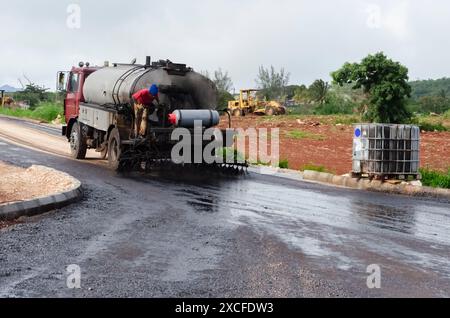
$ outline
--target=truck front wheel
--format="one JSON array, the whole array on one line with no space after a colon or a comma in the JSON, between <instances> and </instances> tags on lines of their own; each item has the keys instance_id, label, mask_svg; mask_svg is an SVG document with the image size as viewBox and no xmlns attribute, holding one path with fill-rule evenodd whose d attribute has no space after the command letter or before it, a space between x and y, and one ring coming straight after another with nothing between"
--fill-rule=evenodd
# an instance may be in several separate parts
<instances>
[{"instance_id":1,"label":"truck front wheel","mask_svg":"<svg viewBox=\"0 0 450 318\"><path fill-rule=\"evenodd\" d=\"M119 131L116 127L111 131L108 144L108 162L110 169L114 170L118 170L120 162L121 153L122 153L121 145L121 141Z\"/></svg>"},{"instance_id":2,"label":"truck front wheel","mask_svg":"<svg viewBox=\"0 0 450 318\"><path fill-rule=\"evenodd\" d=\"M85 159L87 150L87 146L86 139L83 135L80 123L79 122L75 122L72 127L70 135L70 142L71 154L72 158L77 159Z\"/></svg>"}]
</instances>

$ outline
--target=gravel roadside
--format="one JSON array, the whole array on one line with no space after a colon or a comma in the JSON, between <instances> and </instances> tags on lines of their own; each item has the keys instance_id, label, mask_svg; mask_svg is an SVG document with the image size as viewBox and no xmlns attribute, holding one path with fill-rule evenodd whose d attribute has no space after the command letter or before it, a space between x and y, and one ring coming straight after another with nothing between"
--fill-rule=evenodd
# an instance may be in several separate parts
<instances>
[{"instance_id":1,"label":"gravel roadside","mask_svg":"<svg viewBox=\"0 0 450 318\"><path fill-rule=\"evenodd\" d=\"M64 174L56 172L52 170L47 170L36 166L32 166L26 169L10 165L0 162L0 204L9 203L34 199L66 191L73 187L73 181Z\"/></svg>"}]
</instances>

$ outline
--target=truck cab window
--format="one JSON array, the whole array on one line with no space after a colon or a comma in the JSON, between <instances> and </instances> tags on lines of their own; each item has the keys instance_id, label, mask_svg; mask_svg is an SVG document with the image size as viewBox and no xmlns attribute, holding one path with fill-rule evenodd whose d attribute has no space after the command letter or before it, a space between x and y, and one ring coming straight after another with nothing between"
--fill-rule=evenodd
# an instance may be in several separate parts
<instances>
[{"instance_id":1,"label":"truck cab window","mask_svg":"<svg viewBox=\"0 0 450 318\"><path fill-rule=\"evenodd\" d=\"M68 91L74 93L74 92L78 92L79 84L79 74L77 74L71 73L70 76L69 84L69 88Z\"/></svg>"}]
</instances>

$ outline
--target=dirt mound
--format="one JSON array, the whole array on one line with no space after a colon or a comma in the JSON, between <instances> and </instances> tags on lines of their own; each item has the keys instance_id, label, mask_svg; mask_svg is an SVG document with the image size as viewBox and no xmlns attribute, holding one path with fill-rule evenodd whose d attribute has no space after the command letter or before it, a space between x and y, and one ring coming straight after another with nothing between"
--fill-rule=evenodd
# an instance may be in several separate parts
<instances>
[{"instance_id":1,"label":"dirt mound","mask_svg":"<svg viewBox=\"0 0 450 318\"><path fill-rule=\"evenodd\" d=\"M37 166L32 166L26 169L6 164L0 161L0 204L15 202L35 199L66 191L73 187L73 180L67 176L67 175L45 167Z\"/></svg>"}]
</instances>

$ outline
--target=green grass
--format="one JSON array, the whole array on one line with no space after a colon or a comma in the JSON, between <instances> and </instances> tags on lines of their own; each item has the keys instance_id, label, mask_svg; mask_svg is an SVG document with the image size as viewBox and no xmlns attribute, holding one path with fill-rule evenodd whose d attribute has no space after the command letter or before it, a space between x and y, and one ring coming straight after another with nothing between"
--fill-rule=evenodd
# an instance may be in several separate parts
<instances>
[{"instance_id":1,"label":"green grass","mask_svg":"<svg viewBox=\"0 0 450 318\"><path fill-rule=\"evenodd\" d=\"M272 164L269 162L264 162L258 159L256 162L252 162L250 163L256 165L261 166L269 166Z\"/></svg>"},{"instance_id":2,"label":"green grass","mask_svg":"<svg viewBox=\"0 0 450 318\"><path fill-rule=\"evenodd\" d=\"M446 111L443 115L444 118L446 119L450 119L450 109Z\"/></svg>"},{"instance_id":3,"label":"green grass","mask_svg":"<svg viewBox=\"0 0 450 318\"><path fill-rule=\"evenodd\" d=\"M332 172L330 171L326 168L326 167L322 165L306 164L307 165L303 165L300 169L300 171L307 171L305 170L314 171L328 173Z\"/></svg>"},{"instance_id":4,"label":"green grass","mask_svg":"<svg viewBox=\"0 0 450 318\"><path fill-rule=\"evenodd\" d=\"M218 151L217 156L223 156L223 159L225 163L230 163L245 162L245 159L243 155L236 149L232 147L228 147L230 148L220 148Z\"/></svg>"},{"instance_id":5,"label":"green grass","mask_svg":"<svg viewBox=\"0 0 450 318\"><path fill-rule=\"evenodd\" d=\"M420 129L423 131L433 132L436 131L441 132L446 131L449 129L446 127L441 123L436 123L436 124L428 122L421 122L419 125Z\"/></svg>"},{"instance_id":6,"label":"green grass","mask_svg":"<svg viewBox=\"0 0 450 318\"><path fill-rule=\"evenodd\" d=\"M427 186L437 188L443 188L450 189L450 167L447 172L448 173L444 173L436 171L431 170L427 168L423 168L425 169L420 169L420 171L422 175L422 182L424 186Z\"/></svg>"},{"instance_id":7,"label":"green grass","mask_svg":"<svg viewBox=\"0 0 450 318\"><path fill-rule=\"evenodd\" d=\"M325 140L325 137L321 135L312 133L305 131L297 130L293 130L286 133L286 134L289 138L296 139L309 139L322 141Z\"/></svg>"},{"instance_id":8,"label":"green grass","mask_svg":"<svg viewBox=\"0 0 450 318\"><path fill-rule=\"evenodd\" d=\"M427 116L419 115L413 118L411 122L411 124L413 124L419 126L422 131L432 132L436 131L441 132L450 131L450 124L448 120L448 118L444 117L447 115L443 114L445 115L437 116Z\"/></svg>"},{"instance_id":9,"label":"green grass","mask_svg":"<svg viewBox=\"0 0 450 318\"><path fill-rule=\"evenodd\" d=\"M333 124L336 125L340 124L341 125L350 125L362 123L363 121L359 115L335 115L333 119Z\"/></svg>"},{"instance_id":10,"label":"green grass","mask_svg":"<svg viewBox=\"0 0 450 318\"><path fill-rule=\"evenodd\" d=\"M287 108L287 113L290 115L313 115L315 106L313 105L295 105L297 106L292 106Z\"/></svg>"},{"instance_id":11,"label":"green grass","mask_svg":"<svg viewBox=\"0 0 450 318\"><path fill-rule=\"evenodd\" d=\"M289 164L288 160L280 160L279 164L279 168L284 169L289 169Z\"/></svg>"},{"instance_id":12,"label":"green grass","mask_svg":"<svg viewBox=\"0 0 450 318\"><path fill-rule=\"evenodd\" d=\"M16 109L2 108L0 106L0 114L14 117L27 118L34 119L46 122L50 122L56 119L59 114L63 119L63 106L60 104L45 102L47 103L41 103L33 110Z\"/></svg>"}]
</instances>

